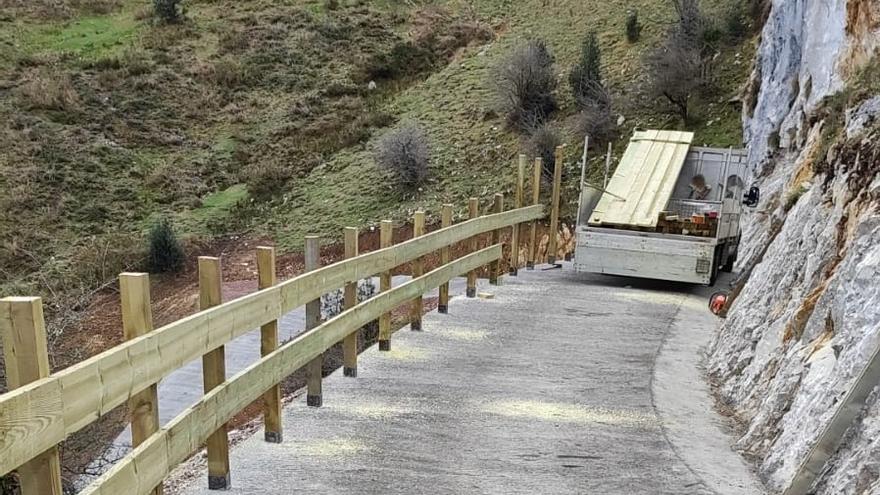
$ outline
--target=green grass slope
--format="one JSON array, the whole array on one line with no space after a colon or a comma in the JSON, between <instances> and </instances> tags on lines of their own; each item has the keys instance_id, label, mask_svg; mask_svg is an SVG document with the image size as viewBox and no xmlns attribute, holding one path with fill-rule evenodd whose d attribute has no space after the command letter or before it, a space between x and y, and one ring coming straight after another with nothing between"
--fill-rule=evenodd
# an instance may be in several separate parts
<instances>
[{"instance_id":1,"label":"green grass slope","mask_svg":"<svg viewBox=\"0 0 880 495\"><path fill-rule=\"evenodd\" d=\"M544 38L555 56L560 77L556 123L564 132L570 149L567 166L573 169L583 138L567 131L574 110L565 80L587 31L596 30L602 45L604 74L625 123L616 151L620 153L632 127L680 128L680 124L664 103L647 97L641 59L658 43L674 17L667 0L495 0L412 2L341 1L336 10L317 0L188 1L185 23L163 27L150 19L147 0L81 0L64 2L0 0L0 12L0 35L0 232L0 293L58 293L72 287L92 287L143 256L145 230L160 216L170 216L179 231L200 238L231 233L272 237L286 250L298 249L307 232L337 239L344 225L371 225L383 218L406 219L416 207L435 215L442 202L454 203L462 214L467 196L483 198L512 189L514 158L523 148L520 136L504 128L504 118L492 112L491 69L515 44L529 38ZM740 144L739 109L730 103L749 70L749 45L725 44L716 61L717 90L694 101L696 141L719 146ZM421 191L404 192L373 162L372 147L380 135L404 121L417 121L427 129L431 143L431 180ZM626 42L624 27L627 9L638 8L644 29L640 42ZM721 9L723 0L704 0L705 9ZM567 181L569 207L576 184ZM405 53L404 63L395 64L393 54ZM375 91L366 87L371 78L378 82Z\"/></svg>"},{"instance_id":2,"label":"green grass slope","mask_svg":"<svg viewBox=\"0 0 880 495\"><path fill-rule=\"evenodd\" d=\"M603 72L616 100L615 111L627 119L614 149L619 157L633 128L684 128L665 102L652 99L646 92L647 81L643 67L644 56L658 44L675 18L670 2L659 0L626 1L620 0L557 1L527 0L513 2L486 0L467 3L447 2L451 9L474 8L480 18L495 28L496 38L492 43L470 47L446 67L388 101L383 109L401 120L418 122L427 128L432 143L431 183L417 194L401 194L393 184L393 180L374 166L370 143L335 155L294 186L293 200L263 204L252 227L267 235L274 235L286 248L295 249L308 231L337 238L343 226L374 222L383 217L406 219L415 208L423 208L436 217L441 203L455 203L458 215L466 215L466 197L480 197L486 206L495 192L511 193L514 185L514 164L517 155L525 149L521 137L505 128L503 118L493 114L492 68L517 43L530 38L545 39L555 56L560 78L558 93L563 108L555 118L568 143L567 176L576 177L583 137L569 132L566 117L575 112L565 77L578 57L584 35L595 29L603 49ZM740 108L734 101L749 69L750 47L738 43L724 45L716 61L716 88L710 96L697 97L693 103L695 118L689 129L696 132L696 142L724 147L741 145ZM640 42L627 42L624 25L628 9L638 9L644 28ZM567 180L566 212L573 213L576 180ZM727 3L704 2L705 9L721 11ZM595 156L590 166L597 172L603 159Z\"/></svg>"}]
</instances>

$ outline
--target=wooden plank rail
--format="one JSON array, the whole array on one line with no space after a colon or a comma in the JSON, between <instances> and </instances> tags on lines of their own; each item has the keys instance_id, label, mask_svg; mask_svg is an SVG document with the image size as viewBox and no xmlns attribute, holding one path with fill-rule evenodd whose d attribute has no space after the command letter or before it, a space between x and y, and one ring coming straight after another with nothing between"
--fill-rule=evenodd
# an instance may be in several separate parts
<instances>
[{"instance_id":1,"label":"wooden plank rail","mask_svg":"<svg viewBox=\"0 0 880 495\"><path fill-rule=\"evenodd\" d=\"M32 382L0 396L0 475L4 475L51 449L74 433L189 362L219 348L233 339L273 321L329 291L391 269L450 245L480 234L544 217L544 206L537 205L466 221L396 245L333 264L192 315L124 343L59 372ZM192 430L206 433L200 442L223 425L219 415L204 419ZM176 430L180 436L170 438L169 450L162 459L173 459L172 450L191 440L179 430L162 429L163 433ZM255 399L281 380L275 370L264 388L253 389ZM153 440L138 447L135 452L149 452L157 456ZM205 399L228 393L229 387L221 386L209 391ZM267 355L264 360L293 352L289 345ZM377 296L376 300L396 299L401 292L392 290ZM158 468L149 463L140 465L139 476ZM146 493L160 482L160 477L151 487L137 485L137 493ZM439 273L450 273L461 264L459 259ZM418 279L434 281L438 277L435 272ZM349 311L359 314L364 311L360 305ZM128 488L103 493L130 493ZM412 299L416 284L407 286ZM467 271L476 268L467 262ZM313 357L317 355L297 348ZM330 344L343 339L344 334Z\"/></svg>"},{"instance_id":2,"label":"wooden plank rail","mask_svg":"<svg viewBox=\"0 0 880 495\"><path fill-rule=\"evenodd\" d=\"M209 436L241 410L263 394L265 390L310 362L329 348L391 308L395 307L463 273L501 258L503 249L499 243L448 264L366 301L296 338L242 371L226 382L208 393L197 403L186 410L124 458L81 493L85 495L116 495L121 493L146 495L177 465L198 449Z\"/></svg>"}]
</instances>

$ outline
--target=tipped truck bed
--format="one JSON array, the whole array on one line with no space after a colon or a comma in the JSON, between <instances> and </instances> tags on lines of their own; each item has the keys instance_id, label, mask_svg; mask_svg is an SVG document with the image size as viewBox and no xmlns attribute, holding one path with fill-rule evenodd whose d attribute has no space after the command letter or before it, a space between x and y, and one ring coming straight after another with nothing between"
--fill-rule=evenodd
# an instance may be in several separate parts
<instances>
[{"instance_id":1,"label":"tipped truck bed","mask_svg":"<svg viewBox=\"0 0 880 495\"><path fill-rule=\"evenodd\" d=\"M712 282L712 269L717 243L716 239L667 234L660 234L593 227L582 227L578 230L575 263L577 271L623 276L677 281L681 282L707 285Z\"/></svg>"}]
</instances>

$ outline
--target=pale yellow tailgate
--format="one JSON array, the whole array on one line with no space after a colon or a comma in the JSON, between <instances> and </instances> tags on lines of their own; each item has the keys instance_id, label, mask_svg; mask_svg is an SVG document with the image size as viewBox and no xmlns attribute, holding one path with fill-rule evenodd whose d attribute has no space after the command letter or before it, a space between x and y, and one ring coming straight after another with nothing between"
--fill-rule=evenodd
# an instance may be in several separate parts
<instances>
[{"instance_id":1,"label":"pale yellow tailgate","mask_svg":"<svg viewBox=\"0 0 880 495\"><path fill-rule=\"evenodd\" d=\"M649 227L656 227L659 213L664 209L670 198L690 148L694 134L689 132L648 130L635 132L625 153L589 221L590 225Z\"/></svg>"}]
</instances>

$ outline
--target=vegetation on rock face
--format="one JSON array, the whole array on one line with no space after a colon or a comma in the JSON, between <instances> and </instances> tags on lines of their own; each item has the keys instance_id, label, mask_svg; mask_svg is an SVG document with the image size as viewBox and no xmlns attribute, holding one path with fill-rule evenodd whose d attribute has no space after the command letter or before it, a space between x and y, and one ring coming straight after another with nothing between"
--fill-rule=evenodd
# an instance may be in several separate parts
<instances>
[{"instance_id":1,"label":"vegetation on rock face","mask_svg":"<svg viewBox=\"0 0 880 495\"><path fill-rule=\"evenodd\" d=\"M791 210L797 203L800 198L808 191L808 188L803 185L799 185L788 193L786 196L784 205L783 206L784 211L787 212Z\"/></svg>"},{"instance_id":2,"label":"vegetation on rock face","mask_svg":"<svg viewBox=\"0 0 880 495\"><path fill-rule=\"evenodd\" d=\"M825 97L808 118L808 122L812 125L822 122L822 127L813 164L813 173L825 175L825 187L833 179L836 172L835 167L835 155L844 144L845 130L847 119L847 112L864 102L880 94L880 55L875 55L862 66L847 82L844 88L835 94Z\"/></svg>"}]
</instances>

